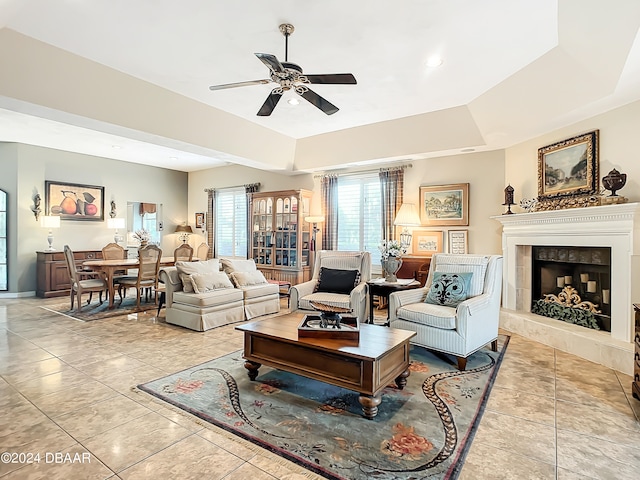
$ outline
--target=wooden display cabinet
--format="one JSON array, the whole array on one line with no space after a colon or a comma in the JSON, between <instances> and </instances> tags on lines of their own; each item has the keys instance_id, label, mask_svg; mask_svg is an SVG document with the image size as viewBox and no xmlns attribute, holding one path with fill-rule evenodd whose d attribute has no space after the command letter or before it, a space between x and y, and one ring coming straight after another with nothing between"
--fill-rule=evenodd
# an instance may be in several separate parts
<instances>
[{"instance_id":1,"label":"wooden display cabinet","mask_svg":"<svg viewBox=\"0 0 640 480\"><path fill-rule=\"evenodd\" d=\"M288 282L293 285L309 280L311 275L310 266L311 226L303 220L309 213L312 192L305 190L284 190L286 191L260 192L252 194L252 213L251 254L259 270L263 272L267 279Z\"/></svg>"},{"instance_id":2,"label":"wooden display cabinet","mask_svg":"<svg viewBox=\"0 0 640 480\"><path fill-rule=\"evenodd\" d=\"M70 293L70 279L63 251L37 251L37 288L36 293L38 297L46 298L67 295ZM100 249L96 251L74 251L74 257L77 269L81 269L83 261L90 260L102 259L102 253Z\"/></svg>"}]
</instances>

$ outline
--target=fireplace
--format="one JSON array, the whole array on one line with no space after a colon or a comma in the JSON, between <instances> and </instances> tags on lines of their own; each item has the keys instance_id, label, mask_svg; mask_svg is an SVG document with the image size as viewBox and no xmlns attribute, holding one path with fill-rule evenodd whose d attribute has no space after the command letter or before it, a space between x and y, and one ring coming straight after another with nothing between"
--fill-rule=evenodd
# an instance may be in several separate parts
<instances>
[{"instance_id":1,"label":"fireplace","mask_svg":"<svg viewBox=\"0 0 640 480\"><path fill-rule=\"evenodd\" d=\"M504 263L501 327L543 343L632 375L633 369L633 334L634 326L633 303L640 302L640 203L623 204L497 216L492 217L503 225L502 240ZM559 277L571 276L572 286L582 288L580 274L589 273L585 291L600 296L599 303L604 304L604 295L608 296L609 303L607 309L610 320L610 331L589 329L532 313L532 303L543 293L533 281L534 257L539 256L539 248L546 249L545 267L549 267L548 255L572 257L592 248L605 255L609 264L606 271L597 268L587 271L568 271L569 266L563 265L565 276L545 269L545 282L556 281L554 294L559 293Z\"/></svg>"}]
</instances>

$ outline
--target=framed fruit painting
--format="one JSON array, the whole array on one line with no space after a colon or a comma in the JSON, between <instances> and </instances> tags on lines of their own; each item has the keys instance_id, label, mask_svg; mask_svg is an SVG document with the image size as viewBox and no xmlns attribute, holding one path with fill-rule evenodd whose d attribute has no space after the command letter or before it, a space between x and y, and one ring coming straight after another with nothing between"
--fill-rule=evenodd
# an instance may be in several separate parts
<instances>
[{"instance_id":1,"label":"framed fruit painting","mask_svg":"<svg viewBox=\"0 0 640 480\"><path fill-rule=\"evenodd\" d=\"M92 221L104 221L104 187L71 183L50 181L45 181L45 206L47 215L58 215L63 220Z\"/></svg>"}]
</instances>

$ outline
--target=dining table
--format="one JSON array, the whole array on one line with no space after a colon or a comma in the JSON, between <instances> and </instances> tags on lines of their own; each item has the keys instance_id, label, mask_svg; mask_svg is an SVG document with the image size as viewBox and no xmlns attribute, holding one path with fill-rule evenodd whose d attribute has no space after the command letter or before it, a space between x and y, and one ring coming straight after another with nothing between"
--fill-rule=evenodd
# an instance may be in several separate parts
<instances>
[{"instance_id":1,"label":"dining table","mask_svg":"<svg viewBox=\"0 0 640 480\"><path fill-rule=\"evenodd\" d=\"M128 259L106 260L102 259L98 260L92 260L84 261L82 266L91 268L93 270L103 272L106 278L108 289L109 302L108 309L114 309L114 301L115 291L113 279L116 271L139 268L139 258L126 258ZM174 256L169 257L161 257L160 264L161 267L174 265Z\"/></svg>"}]
</instances>

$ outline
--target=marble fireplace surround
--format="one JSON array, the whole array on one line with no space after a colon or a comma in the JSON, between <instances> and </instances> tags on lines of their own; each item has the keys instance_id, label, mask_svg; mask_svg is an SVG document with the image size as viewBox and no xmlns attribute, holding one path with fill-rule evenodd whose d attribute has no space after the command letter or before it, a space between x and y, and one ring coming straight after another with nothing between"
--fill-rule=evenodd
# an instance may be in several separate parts
<instances>
[{"instance_id":1,"label":"marble fireplace surround","mask_svg":"<svg viewBox=\"0 0 640 480\"><path fill-rule=\"evenodd\" d=\"M503 225L502 244L504 260L502 309L500 323L502 328L633 376L634 303L640 303L640 203L622 204L496 216L492 217ZM611 333L569 324L531 313L531 294L532 246L611 247Z\"/></svg>"}]
</instances>

